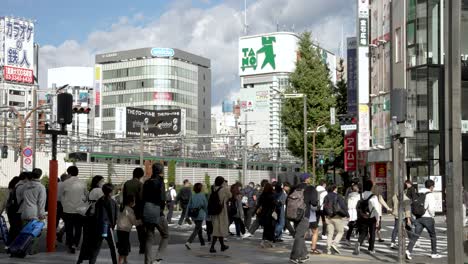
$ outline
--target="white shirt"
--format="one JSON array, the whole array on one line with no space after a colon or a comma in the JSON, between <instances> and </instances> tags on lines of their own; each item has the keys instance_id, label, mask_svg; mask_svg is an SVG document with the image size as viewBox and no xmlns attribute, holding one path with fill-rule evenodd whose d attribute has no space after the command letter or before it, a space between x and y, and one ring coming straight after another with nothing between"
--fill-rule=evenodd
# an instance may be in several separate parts
<instances>
[{"instance_id":1,"label":"white shirt","mask_svg":"<svg viewBox=\"0 0 468 264\"><path fill-rule=\"evenodd\" d=\"M378 222L382 214L382 207L377 196L375 194L369 201L369 210L371 213L370 217L373 218L375 217L377 220ZM362 193L362 199L365 200L373 194L373 193L369 191L366 191Z\"/></svg>"},{"instance_id":2,"label":"white shirt","mask_svg":"<svg viewBox=\"0 0 468 264\"><path fill-rule=\"evenodd\" d=\"M431 192L430 192L426 194L424 207L426 208L425 215L424 213L423 217L427 217L434 218L435 216L436 206L436 202L434 194Z\"/></svg>"},{"instance_id":3,"label":"white shirt","mask_svg":"<svg viewBox=\"0 0 468 264\"><path fill-rule=\"evenodd\" d=\"M176 200L177 194L176 190L172 187L170 187L170 190L171 200L174 201Z\"/></svg>"},{"instance_id":4,"label":"white shirt","mask_svg":"<svg viewBox=\"0 0 468 264\"><path fill-rule=\"evenodd\" d=\"M320 185L316 187L316 190L319 195L319 205L321 210L323 210L323 203L325 198L328 193L323 186Z\"/></svg>"},{"instance_id":5,"label":"white shirt","mask_svg":"<svg viewBox=\"0 0 468 264\"><path fill-rule=\"evenodd\" d=\"M77 177L72 177L67 180L63 182L59 195L63 207L63 211L66 213L73 214L77 213L76 209L82 207L87 199L87 191L85 183Z\"/></svg>"},{"instance_id":6,"label":"white shirt","mask_svg":"<svg viewBox=\"0 0 468 264\"><path fill-rule=\"evenodd\" d=\"M351 192L348 197L347 205L348 207L348 212L350 216L349 219L349 221L356 221L357 219L357 211L356 206L360 199L360 197L359 193L355 192Z\"/></svg>"}]
</instances>

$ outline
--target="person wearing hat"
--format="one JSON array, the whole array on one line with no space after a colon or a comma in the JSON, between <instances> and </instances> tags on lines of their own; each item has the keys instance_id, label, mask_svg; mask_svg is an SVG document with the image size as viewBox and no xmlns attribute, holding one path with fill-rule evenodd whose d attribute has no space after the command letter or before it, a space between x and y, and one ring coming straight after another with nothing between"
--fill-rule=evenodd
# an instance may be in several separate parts
<instances>
[{"instance_id":1,"label":"person wearing hat","mask_svg":"<svg viewBox=\"0 0 468 264\"><path fill-rule=\"evenodd\" d=\"M298 221L295 221L294 226L296 227L293 246L290 256L290 263L302 263L309 259L308 252L305 241L305 235L309 228L309 218L311 213L311 209L317 207L319 201L317 192L315 188L311 185L311 181L310 174L304 173L299 176L301 182L292 190L290 196L296 192L303 192L305 207L305 213L302 219Z\"/></svg>"}]
</instances>

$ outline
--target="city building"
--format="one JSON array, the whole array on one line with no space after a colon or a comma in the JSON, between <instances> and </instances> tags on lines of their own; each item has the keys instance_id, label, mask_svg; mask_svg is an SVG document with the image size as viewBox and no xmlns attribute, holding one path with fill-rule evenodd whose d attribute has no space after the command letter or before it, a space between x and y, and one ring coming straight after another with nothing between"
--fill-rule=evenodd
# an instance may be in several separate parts
<instances>
[{"instance_id":1,"label":"city building","mask_svg":"<svg viewBox=\"0 0 468 264\"><path fill-rule=\"evenodd\" d=\"M94 107L93 89L94 85L94 74L93 67L61 67L48 69L47 83L49 88L58 88L65 85L69 85L64 90L64 91L73 95L74 103L74 108L90 109L89 113L74 113L73 118L73 123L67 126L68 135L75 141L73 144L69 144L69 150L82 151L87 151L87 143L80 144L81 141L87 141L90 136L95 136L94 131L94 118L96 109ZM50 98L47 94L46 98Z\"/></svg>"},{"instance_id":2,"label":"city building","mask_svg":"<svg viewBox=\"0 0 468 264\"><path fill-rule=\"evenodd\" d=\"M166 110L181 109L185 111L185 136L207 135L211 133L211 67L209 59L177 49L167 48L142 48L140 49L112 52L103 54L97 54L95 58L95 95L96 105L100 112L96 114L96 132L111 138L116 138L116 108L123 107L129 107L152 110ZM208 149L210 145L210 138L200 138L197 143L199 149Z\"/></svg>"},{"instance_id":3,"label":"city building","mask_svg":"<svg viewBox=\"0 0 468 264\"><path fill-rule=\"evenodd\" d=\"M272 33L241 37L239 40L239 75L241 79L240 99L241 115L239 119L241 133L247 130L247 139L248 145L256 145L262 148L285 148L286 135L281 128L280 112L281 100L284 100L281 95L289 85L289 74L295 70L299 37L297 34L290 32L274 32ZM326 63L330 71L330 78L334 85L336 82L336 56L332 53L318 46L324 62Z\"/></svg>"}]
</instances>

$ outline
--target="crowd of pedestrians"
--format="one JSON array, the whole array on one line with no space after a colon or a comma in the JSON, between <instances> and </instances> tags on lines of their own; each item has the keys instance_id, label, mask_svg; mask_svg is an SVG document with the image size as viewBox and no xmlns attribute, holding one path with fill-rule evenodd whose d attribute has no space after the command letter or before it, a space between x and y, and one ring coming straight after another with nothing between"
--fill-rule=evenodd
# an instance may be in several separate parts
<instances>
[{"instance_id":1,"label":"crowd of pedestrians","mask_svg":"<svg viewBox=\"0 0 468 264\"><path fill-rule=\"evenodd\" d=\"M183 185L178 191L174 183L165 184L164 167L158 163L153 165L151 178L145 180L143 168L136 168L133 172L133 177L123 184L117 200L113 184L105 183L104 177L98 175L93 177L89 185L78 177L79 169L71 165L60 178L58 188L57 223L63 218L66 238L65 244L70 255L80 249L77 264L87 261L91 264L96 263L103 240L107 241L113 264L126 264L131 250L130 235L132 228L136 228L139 245L139 254L144 254L145 264L162 263L169 240L169 227L177 204L182 211L177 225L191 225L193 229L185 244L186 250L192 250L192 244L197 237L201 247L210 242L209 252L216 253L220 244L219 250L223 252L229 249L225 239L231 235L240 240L250 237L262 226L263 230L260 247L271 248L280 242L286 229L294 239L290 256L290 263L304 263L316 254L341 254L341 247L353 247L356 255L361 253L363 244L367 241L367 253L375 254L375 242L384 242L379 231L382 224L383 207L395 217L395 224L391 238L391 248L397 248L398 213L387 205L380 190L369 180L353 181L343 197L339 192L337 186L322 180L315 187L309 174L301 174L295 187L291 183L263 180L258 186L251 182L244 187L241 183L228 184L227 180L221 176L216 177L214 185L209 186L184 180ZM12 242L26 223L33 219L41 220L45 218L47 197L46 190L39 180L42 174L42 170L36 169L32 172L24 172L11 180L8 187L9 193L6 210L10 225L10 235L7 244ZM427 230L431 238L432 258L438 258L435 220L434 182L428 179L425 183L427 192L419 193L410 181L406 182L403 202L405 230L410 242L406 252L406 259L412 259L413 250L423 230ZM326 252L322 252L316 247L319 239L326 240ZM58 228L57 241L62 242L63 228ZM398 209L398 198L395 194L392 198L392 205ZM307 248L305 240L309 233L311 238L311 247ZM160 239L158 249L152 249L159 234ZM357 236L358 240L352 245L351 238ZM235 229L235 233L230 232L231 224ZM37 250L35 244L31 253ZM345 235L345 225L349 228Z\"/></svg>"}]
</instances>

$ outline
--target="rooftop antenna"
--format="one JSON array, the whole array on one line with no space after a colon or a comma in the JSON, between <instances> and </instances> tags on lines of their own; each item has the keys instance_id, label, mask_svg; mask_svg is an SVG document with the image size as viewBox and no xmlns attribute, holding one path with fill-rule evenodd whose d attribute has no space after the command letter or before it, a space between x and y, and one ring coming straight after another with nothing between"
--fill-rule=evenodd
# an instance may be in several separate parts
<instances>
[{"instance_id":1,"label":"rooftop antenna","mask_svg":"<svg viewBox=\"0 0 468 264\"><path fill-rule=\"evenodd\" d=\"M244 0L244 35L247 35L248 33L247 15L247 0Z\"/></svg>"},{"instance_id":2,"label":"rooftop antenna","mask_svg":"<svg viewBox=\"0 0 468 264\"><path fill-rule=\"evenodd\" d=\"M277 19L276 26L276 32L279 32L280 30L279 26L279 22Z\"/></svg>"}]
</instances>

